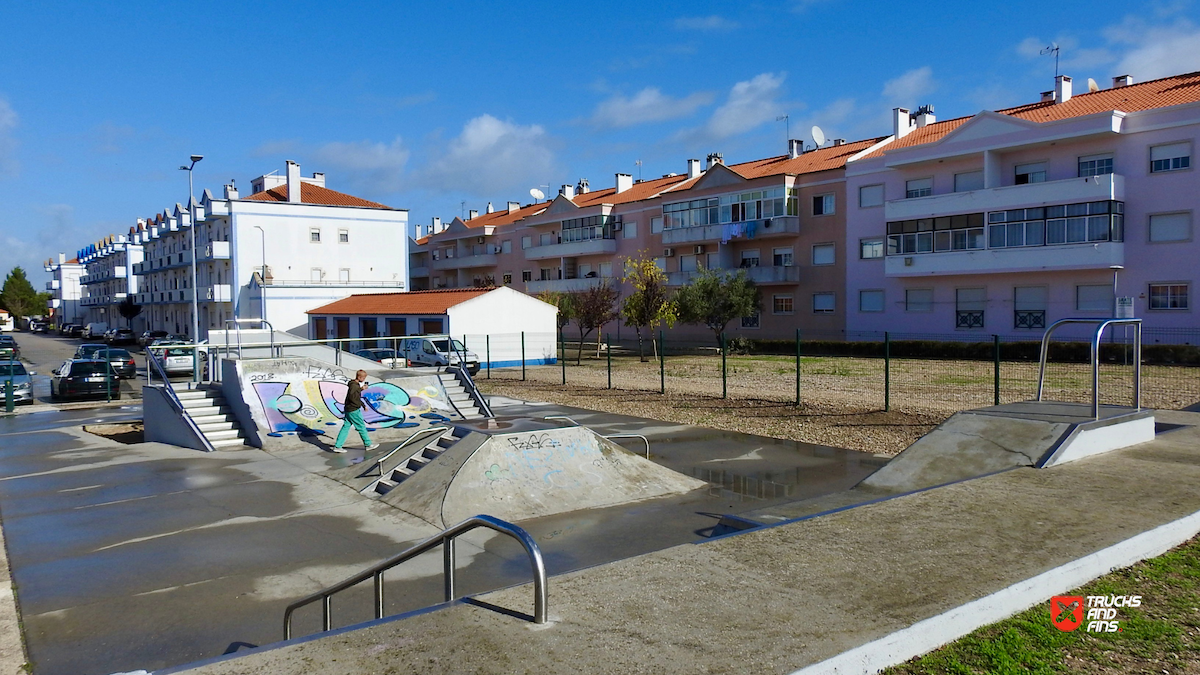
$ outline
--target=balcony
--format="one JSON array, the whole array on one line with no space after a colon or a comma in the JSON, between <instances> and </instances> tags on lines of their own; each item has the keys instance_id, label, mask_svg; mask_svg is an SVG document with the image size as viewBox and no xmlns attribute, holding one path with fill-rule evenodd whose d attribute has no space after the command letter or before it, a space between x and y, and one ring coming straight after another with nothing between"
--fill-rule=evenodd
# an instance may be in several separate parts
<instances>
[{"instance_id":1,"label":"balcony","mask_svg":"<svg viewBox=\"0 0 1200 675\"><path fill-rule=\"evenodd\" d=\"M414 267L410 268L410 278L426 278L430 276L430 270L428 266L421 265L423 266Z\"/></svg>"},{"instance_id":2,"label":"balcony","mask_svg":"<svg viewBox=\"0 0 1200 675\"><path fill-rule=\"evenodd\" d=\"M227 241L212 241L205 245L201 251L199 260L203 261L218 260L226 260L230 259L230 243Z\"/></svg>"},{"instance_id":3,"label":"balcony","mask_svg":"<svg viewBox=\"0 0 1200 675\"><path fill-rule=\"evenodd\" d=\"M55 279L47 282L45 287L47 291L60 290L61 285L59 280Z\"/></svg>"},{"instance_id":4,"label":"balcony","mask_svg":"<svg viewBox=\"0 0 1200 675\"><path fill-rule=\"evenodd\" d=\"M430 261L430 267L434 270L439 271L459 269L464 269L486 267L493 267L497 265L497 256L494 254L483 254L481 255L475 255L459 257L448 257Z\"/></svg>"},{"instance_id":5,"label":"balcony","mask_svg":"<svg viewBox=\"0 0 1200 675\"><path fill-rule=\"evenodd\" d=\"M56 309L62 306L62 300L58 298L52 298L47 301L47 308L52 309Z\"/></svg>"},{"instance_id":6,"label":"balcony","mask_svg":"<svg viewBox=\"0 0 1200 675\"><path fill-rule=\"evenodd\" d=\"M988 249L907 255L889 255L885 260L885 274L889 277L904 277L970 275L984 273L1016 273L1075 270L1106 270L1111 266L1124 264L1123 242L1099 242L1074 244Z\"/></svg>"},{"instance_id":7,"label":"balcony","mask_svg":"<svg viewBox=\"0 0 1200 675\"><path fill-rule=\"evenodd\" d=\"M525 249L525 259L530 260L538 260L591 255L611 255L616 253L617 247L616 239L594 239L592 240L537 246Z\"/></svg>"},{"instance_id":8,"label":"balcony","mask_svg":"<svg viewBox=\"0 0 1200 675\"><path fill-rule=\"evenodd\" d=\"M975 213L1051 205L1110 200L1124 201L1124 179L1122 175L1110 174L1089 177L1002 187L889 201L885 205L885 220L890 221L914 219L968 213Z\"/></svg>"},{"instance_id":9,"label":"balcony","mask_svg":"<svg viewBox=\"0 0 1200 675\"><path fill-rule=\"evenodd\" d=\"M758 239L797 235L800 231L799 216L778 216L772 218L735 224L744 227L741 235L736 237L728 237L736 239L751 238ZM727 239L727 224L665 229L662 233L662 241L665 246L680 244L711 242L720 242ZM753 229L753 237L749 236Z\"/></svg>"},{"instance_id":10,"label":"balcony","mask_svg":"<svg viewBox=\"0 0 1200 675\"><path fill-rule=\"evenodd\" d=\"M525 282L526 293L533 295L544 292L572 292L583 291L600 285L604 283L616 283L616 279L596 277L555 280L540 280Z\"/></svg>"},{"instance_id":11,"label":"balcony","mask_svg":"<svg viewBox=\"0 0 1200 675\"><path fill-rule=\"evenodd\" d=\"M145 260L145 261L133 264L132 267L132 273L136 276L144 275L153 269L153 260Z\"/></svg>"},{"instance_id":12,"label":"balcony","mask_svg":"<svg viewBox=\"0 0 1200 675\"><path fill-rule=\"evenodd\" d=\"M231 284L215 284L201 288L201 298L207 301L216 302L232 302Z\"/></svg>"},{"instance_id":13,"label":"balcony","mask_svg":"<svg viewBox=\"0 0 1200 675\"><path fill-rule=\"evenodd\" d=\"M744 271L751 280L757 285L796 284L800 279L800 268L793 266L755 266L755 267L724 269L714 269L717 273ZM668 284L674 286L682 286L699 274L700 270L668 273Z\"/></svg>"}]
</instances>

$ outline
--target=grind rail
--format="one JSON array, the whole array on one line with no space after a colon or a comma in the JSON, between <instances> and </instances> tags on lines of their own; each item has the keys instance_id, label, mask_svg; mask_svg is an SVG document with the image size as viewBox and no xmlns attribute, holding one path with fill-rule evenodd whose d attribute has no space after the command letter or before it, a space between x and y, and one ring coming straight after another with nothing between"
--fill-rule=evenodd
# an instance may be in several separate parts
<instances>
[{"instance_id":1,"label":"grind rail","mask_svg":"<svg viewBox=\"0 0 1200 675\"><path fill-rule=\"evenodd\" d=\"M373 577L375 619L382 619L384 615L384 572L438 546L443 547L445 601L455 600L455 541L458 536L478 528L487 528L516 539L524 548L529 557L533 573L534 597L533 623L544 624L547 619L547 575L542 553L533 538L523 529L511 523L491 516L481 514L470 518L416 545L411 548L341 582L289 605L284 614L284 640L292 638L292 617L295 610L318 601L322 603L322 632L332 630L331 596Z\"/></svg>"},{"instance_id":2,"label":"grind rail","mask_svg":"<svg viewBox=\"0 0 1200 675\"><path fill-rule=\"evenodd\" d=\"M1132 325L1134 329L1133 352L1133 408L1141 410L1140 386L1142 335L1141 319L1117 318L1102 319L1080 318L1069 318L1056 321L1048 328L1042 338L1040 349L1039 372L1036 401L1042 401L1044 388L1050 338L1055 331L1062 326L1075 324L1096 325L1096 329L1090 340L1090 360L1092 371L1092 414L1094 419L1100 420L1099 385L1099 367L1100 345L1103 332L1108 327L1114 325Z\"/></svg>"}]
</instances>

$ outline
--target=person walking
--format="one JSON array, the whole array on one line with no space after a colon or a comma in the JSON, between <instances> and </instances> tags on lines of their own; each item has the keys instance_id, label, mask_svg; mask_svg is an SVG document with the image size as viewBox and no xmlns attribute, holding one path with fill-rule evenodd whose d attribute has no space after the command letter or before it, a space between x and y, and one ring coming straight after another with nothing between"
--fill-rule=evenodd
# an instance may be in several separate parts
<instances>
[{"instance_id":1,"label":"person walking","mask_svg":"<svg viewBox=\"0 0 1200 675\"><path fill-rule=\"evenodd\" d=\"M347 451L342 447L352 427L357 430L367 451L378 448L379 444L371 442L362 413L362 391L367 375L366 370L358 370L355 379L349 381L344 407L345 419L337 437L332 451L336 453L343 453Z\"/></svg>"}]
</instances>

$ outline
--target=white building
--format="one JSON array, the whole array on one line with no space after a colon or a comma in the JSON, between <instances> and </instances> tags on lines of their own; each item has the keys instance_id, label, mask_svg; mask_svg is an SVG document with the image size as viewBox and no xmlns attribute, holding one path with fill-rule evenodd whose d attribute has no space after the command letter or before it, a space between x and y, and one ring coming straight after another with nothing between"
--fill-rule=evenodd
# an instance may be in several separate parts
<instances>
[{"instance_id":1,"label":"white building","mask_svg":"<svg viewBox=\"0 0 1200 675\"><path fill-rule=\"evenodd\" d=\"M86 272L79 280L83 291L80 301L83 316L79 323L104 323L112 327L129 325L138 331L144 323L142 316L131 324L121 317L118 307L130 295L137 294L139 281L130 269L143 260L143 247L125 235L111 235L81 251L77 257L86 267Z\"/></svg>"},{"instance_id":2,"label":"white building","mask_svg":"<svg viewBox=\"0 0 1200 675\"><path fill-rule=\"evenodd\" d=\"M45 271L53 274L53 280L46 282L46 290L54 296L47 302L48 313L57 327L68 323L81 323L84 318L81 302L82 288L80 281L85 272L85 268L76 257L67 261L65 253L59 253L56 260L52 258L47 260L44 266Z\"/></svg>"},{"instance_id":3,"label":"white building","mask_svg":"<svg viewBox=\"0 0 1200 675\"><path fill-rule=\"evenodd\" d=\"M223 329L228 319L265 318L275 329L307 333L306 309L356 293L392 292L406 289L408 258L407 212L325 188L324 173L302 179L299 164L288 161L285 175L268 174L252 180L252 194L242 198L233 184L226 185L220 198L205 190L195 206L198 227L195 231L200 338L205 339L210 329ZM174 209L138 223L136 238L147 247L147 260L134 269L143 279L143 291L137 298L149 311L149 329L189 334L192 321L191 219L188 208L177 204Z\"/></svg>"}]
</instances>

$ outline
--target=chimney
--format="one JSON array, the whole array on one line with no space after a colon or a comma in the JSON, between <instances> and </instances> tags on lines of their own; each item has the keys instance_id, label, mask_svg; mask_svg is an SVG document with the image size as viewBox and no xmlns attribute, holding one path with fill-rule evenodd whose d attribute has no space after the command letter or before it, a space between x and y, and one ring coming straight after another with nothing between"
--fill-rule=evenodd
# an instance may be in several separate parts
<instances>
[{"instance_id":1,"label":"chimney","mask_svg":"<svg viewBox=\"0 0 1200 675\"><path fill-rule=\"evenodd\" d=\"M723 157L721 153L711 153L707 156L706 165L706 171L712 168L716 164L723 164Z\"/></svg>"},{"instance_id":2,"label":"chimney","mask_svg":"<svg viewBox=\"0 0 1200 675\"><path fill-rule=\"evenodd\" d=\"M468 210L468 220L472 220L478 217L478 210L474 209L470 209L472 210Z\"/></svg>"},{"instance_id":3,"label":"chimney","mask_svg":"<svg viewBox=\"0 0 1200 675\"><path fill-rule=\"evenodd\" d=\"M841 146L845 144L845 139L839 139L833 139L833 146L836 147Z\"/></svg>"},{"instance_id":4,"label":"chimney","mask_svg":"<svg viewBox=\"0 0 1200 675\"><path fill-rule=\"evenodd\" d=\"M893 108L893 136L897 141L907 135L914 129L912 117L910 115L909 110L902 108Z\"/></svg>"},{"instance_id":5,"label":"chimney","mask_svg":"<svg viewBox=\"0 0 1200 675\"><path fill-rule=\"evenodd\" d=\"M58 262L63 265L66 261L66 257L65 253L59 253L58 256Z\"/></svg>"},{"instance_id":6,"label":"chimney","mask_svg":"<svg viewBox=\"0 0 1200 675\"><path fill-rule=\"evenodd\" d=\"M1132 85L1132 77L1128 74L1117 76L1112 78L1112 88L1118 88Z\"/></svg>"},{"instance_id":7,"label":"chimney","mask_svg":"<svg viewBox=\"0 0 1200 675\"><path fill-rule=\"evenodd\" d=\"M302 202L300 165L288 159L286 165L286 183L288 191L288 201L291 203L298 203Z\"/></svg>"},{"instance_id":8,"label":"chimney","mask_svg":"<svg viewBox=\"0 0 1200 675\"><path fill-rule=\"evenodd\" d=\"M485 213L490 214L495 212L495 208L490 200L487 204Z\"/></svg>"},{"instance_id":9,"label":"chimney","mask_svg":"<svg viewBox=\"0 0 1200 675\"><path fill-rule=\"evenodd\" d=\"M580 194L586 194L590 192L590 187L588 179L582 177L577 184L577 192Z\"/></svg>"},{"instance_id":10,"label":"chimney","mask_svg":"<svg viewBox=\"0 0 1200 675\"><path fill-rule=\"evenodd\" d=\"M509 201L507 204L507 209L510 214L520 209L520 203L518 202Z\"/></svg>"},{"instance_id":11,"label":"chimney","mask_svg":"<svg viewBox=\"0 0 1200 675\"><path fill-rule=\"evenodd\" d=\"M794 159L803 154L803 141L798 139L789 139L788 144L788 154L789 158Z\"/></svg>"},{"instance_id":12,"label":"chimney","mask_svg":"<svg viewBox=\"0 0 1200 675\"><path fill-rule=\"evenodd\" d=\"M442 226L440 217L432 217L430 229L430 234L436 234L442 230Z\"/></svg>"},{"instance_id":13,"label":"chimney","mask_svg":"<svg viewBox=\"0 0 1200 675\"><path fill-rule=\"evenodd\" d=\"M321 187L325 187L325 174L320 172L315 172L312 174L312 178L311 182Z\"/></svg>"},{"instance_id":14,"label":"chimney","mask_svg":"<svg viewBox=\"0 0 1200 675\"><path fill-rule=\"evenodd\" d=\"M239 198L239 195L235 184L231 182L232 183L224 185L224 198L228 200L235 200Z\"/></svg>"},{"instance_id":15,"label":"chimney","mask_svg":"<svg viewBox=\"0 0 1200 675\"><path fill-rule=\"evenodd\" d=\"M1046 102L1053 101L1056 93L1052 90L1048 91L1041 92L1040 98L1041 102Z\"/></svg>"},{"instance_id":16,"label":"chimney","mask_svg":"<svg viewBox=\"0 0 1200 675\"><path fill-rule=\"evenodd\" d=\"M562 185L560 188L559 194L569 199L573 199L575 195L575 189L573 185Z\"/></svg>"},{"instance_id":17,"label":"chimney","mask_svg":"<svg viewBox=\"0 0 1200 675\"><path fill-rule=\"evenodd\" d=\"M1055 103L1060 104L1069 101L1072 96L1072 81L1070 77L1065 75L1060 75L1055 78Z\"/></svg>"},{"instance_id":18,"label":"chimney","mask_svg":"<svg viewBox=\"0 0 1200 675\"><path fill-rule=\"evenodd\" d=\"M918 128L923 127L929 124L936 122L936 118L934 115L934 107L931 105L924 105L919 107L915 114L915 121Z\"/></svg>"},{"instance_id":19,"label":"chimney","mask_svg":"<svg viewBox=\"0 0 1200 675\"><path fill-rule=\"evenodd\" d=\"M687 159L687 174L688 178L698 178L701 174L701 161L698 159Z\"/></svg>"},{"instance_id":20,"label":"chimney","mask_svg":"<svg viewBox=\"0 0 1200 675\"><path fill-rule=\"evenodd\" d=\"M633 185L632 176L631 174L623 174L619 173L615 174L616 184L615 194L619 194L630 189Z\"/></svg>"}]
</instances>

